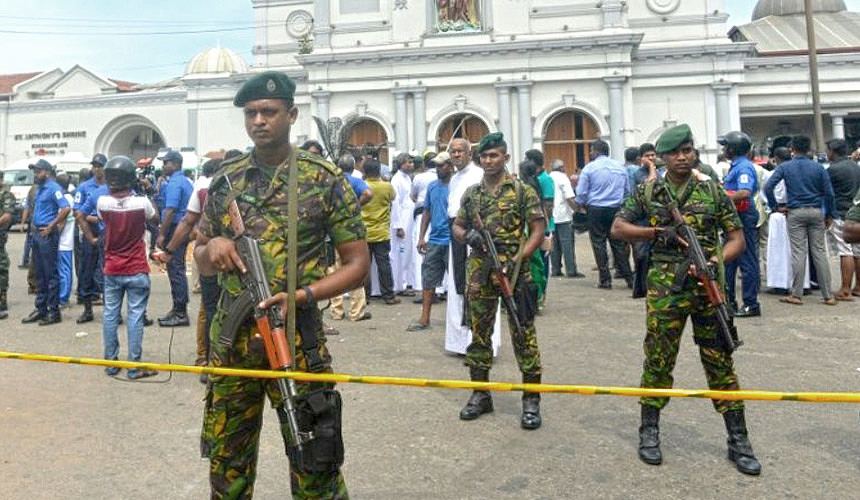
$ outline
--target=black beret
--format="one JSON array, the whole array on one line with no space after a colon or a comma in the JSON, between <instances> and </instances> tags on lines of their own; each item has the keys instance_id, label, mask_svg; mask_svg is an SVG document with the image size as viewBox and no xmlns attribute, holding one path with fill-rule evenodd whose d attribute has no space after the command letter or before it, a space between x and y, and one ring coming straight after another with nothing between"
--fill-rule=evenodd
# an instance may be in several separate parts
<instances>
[{"instance_id":1,"label":"black beret","mask_svg":"<svg viewBox=\"0 0 860 500\"><path fill-rule=\"evenodd\" d=\"M277 98L289 100L293 99L295 92L296 86L295 82L282 72L268 71L259 74L246 81L239 90L234 98L234 106L243 107L247 102L260 99L272 99Z\"/></svg>"},{"instance_id":2,"label":"black beret","mask_svg":"<svg viewBox=\"0 0 860 500\"><path fill-rule=\"evenodd\" d=\"M478 155L489 149L500 147L507 147L507 144L502 133L500 131L495 133L490 133L484 136L481 140L477 147Z\"/></svg>"}]
</instances>

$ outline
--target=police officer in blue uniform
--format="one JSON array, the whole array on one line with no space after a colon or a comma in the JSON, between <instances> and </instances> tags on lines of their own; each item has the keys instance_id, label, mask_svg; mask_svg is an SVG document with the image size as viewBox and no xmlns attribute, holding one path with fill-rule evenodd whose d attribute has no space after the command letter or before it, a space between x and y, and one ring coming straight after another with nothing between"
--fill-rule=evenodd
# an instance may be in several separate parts
<instances>
[{"instance_id":1,"label":"police officer in blue uniform","mask_svg":"<svg viewBox=\"0 0 860 500\"><path fill-rule=\"evenodd\" d=\"M33 253L35 277L38 285L34 311L22 320L22 324L38 322L42 326L58 323L62 320L59 310L59 275L57 266L59 237L62 227L71 208L63 193L62 189L57 182L51 179L53 168L51 164L42 158L29 166L34 170L36 183L38 187L35 198L32 220L34 229L33 240Z\"/></svg>"},{"instance_id":2,"label":"police officer in blue uniform","mask_svg":"<svg viewBox=\"0 0 860 500\"><path fill-rule=\"evenodd\" d=\"M724 155L731 163L731 167L724 180L724 187L736 207L744 227L745 249L740 257L726 264L725 268L729 302L735 311L735 317L749 317L762 315L758 298L760 285L759 248L758 212L755 206L755 198L760 188L754 165L748 158L752 145L752 139L744 132L732 131L718 138L718 143L723 146ZM742 291L743 307L737 308L735 289L736 276L739 267L742 274Z\"/></svg>"},{"instance_id":3,"label":"police officer in blue uniform","mask_svg":"<svg viewBox=\"0 0 860 500\"><path fill-rule=\"evenodd\" d=\"M79 279L77 290L77 299L79 303L84 305L84 311L75 321L79 324L94 321L94 316L92 308L93 304L99 297L101 293L98 262L99 250L98 245L92 243L83 226L89 227L91 233L95 231L92 225L87 219L88 214L82 210L94 191L101 186L105 185L103 170L108 158L103 154L99 153L93 156L91 163L91 178L79 185L75 194L73 208L78 226L81 232L81 261Z\"/></svg>"},{"instance_id":4,"label":"police officer in blue uniform","mask_svg":"<svg viewBox=\"0 0 860 500\"><path fill-rule=\"evenodd\" d=\"M182 172L182 163L183 159L180 153L171 150L158 159L164 162L163 172L167 179L166 184L162 185L161 192L163 203L161 210L161 225L156 245L167 253L166 244L171 240L180 220L184 217L188 203L193 191L193 187L190 181ZM187 238L169 253L171 258L167 265L167 269L173 303L173 308L168 314L158 319L159 325L163 327L189 326L190 322L187 314L188 292L185 258L188 240Z\"/></svg>"}]
</instances>

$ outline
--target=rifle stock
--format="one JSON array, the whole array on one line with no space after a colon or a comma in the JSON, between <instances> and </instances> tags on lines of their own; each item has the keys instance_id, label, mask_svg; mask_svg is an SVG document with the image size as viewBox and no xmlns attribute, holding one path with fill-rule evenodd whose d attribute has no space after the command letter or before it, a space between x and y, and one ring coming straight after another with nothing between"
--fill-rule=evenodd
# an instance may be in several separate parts
<instances>
[{"instance_id":1,"label":"rifle stock","mask_svg":"<svg viewBox=\"0 0 860 500\"><path fill-rule=\"evenodd\" d=\"M727 307L715 275L708 265L708 260L692 227L687 224L677 207L673 206L670 210L670 214L677 227L678 233L685 242L690 266L688 270L689 274L697 280L705 289L708 302L716 309L719 326L719 343L726 352L731 353L744 343L738 339L737 331Z\"/></svg>"}]
</instances>

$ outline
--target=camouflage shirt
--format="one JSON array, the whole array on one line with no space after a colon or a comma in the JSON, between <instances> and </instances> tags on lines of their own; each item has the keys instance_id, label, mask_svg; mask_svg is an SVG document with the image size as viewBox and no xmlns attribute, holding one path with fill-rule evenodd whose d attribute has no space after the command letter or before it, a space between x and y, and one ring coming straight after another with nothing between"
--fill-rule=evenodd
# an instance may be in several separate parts
<instances>
[{"instance_id":1,"label":"camouflage shirt","mask_svg":"<svg viewBox=\"0 0 860 500\"><path fill-rule=\"evenodd\" d=\"M218 236L232 238L234 234L228 210L230 202L235 199L244 222L246 233L258 239L273 293L286 290L287 230L287 188L289 168L278 168L258 165L252 153L238 157L223 165L211 183L199 227L200 233L210 238ZM365 238L365 229L360 216L358 201L348 182L337 167L315 155L300 150L297 155L299 201L298 206L297 250L298 256L298 286L307 285L321 279L325 273L325 236L328 235L335 246ZM241 280L235 272L219 274L219 284L229 293L235 295L242 292Z\"/></svg>"},{"instance_id":2,"label":"camouflage shirt","mask_svg":"<svg viewBox=\"0 0 860 500\"><path fill-rule=\"evenodd\" d=\"M526 232L528 223L535 220L544 220L540 199L534 189L509 175L505 175L495 193L489 192L481 182L469 187L464 193L458 214L458 218L464 221L468 227L477 229L475 214L479 215L484 228L491 234L501 258L513 257L519 249L525 228Z\"/></svg>"},{"instance_id":3,"label":"camouflage shirt","mask_svg":"<svg viewBox=\"0 0 860 500\"><path fill-rule=\"evenodd\" d=\"M743 228L734 206L726 193L709 178L692 176L686 186L681 186L682 192L676 193L675 189L665 178L653 181L649 202L648 183L642 183L624 203L616 216L634 224L637 220L647 220L649 227L664 227L673 225L668 206L675 200L681 200L680 211L685 220L694 230L704 251L709 258L714 255L718 247L720 231L727 232ZM658 240L654 244L650 259L660 262L683 262L686 258L686 250L676 243L669 246Z\"/></svg>"}]
</instances>

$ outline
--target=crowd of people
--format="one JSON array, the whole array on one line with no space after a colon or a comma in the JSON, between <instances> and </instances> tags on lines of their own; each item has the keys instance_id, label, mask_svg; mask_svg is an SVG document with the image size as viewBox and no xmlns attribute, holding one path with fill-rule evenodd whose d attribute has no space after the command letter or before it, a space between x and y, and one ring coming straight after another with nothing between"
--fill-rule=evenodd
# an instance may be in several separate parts
<instances>
[{"instance_id":1,"label":"crowd of people","mask_svg":"<svg viewBox=\"0 0 860 500\"><path fill-rule=\"evenodd\" d=\"M172 150L160 157L165 166L158 176L142 175L130 158L96 154L76 189L43 158L33 162L35 181L22 222L28 223L35 308L22 322L49 325L62 321L60 310L68 306L75 273L81 324L95 320L94 305L103 304L104 359L119 359L117 328L122 322L121 305L126 299L129 361L140 361L150 287L150 261L166 265L173 308L157 321L161 327L188 327L189 284L186 275L187 246L193 242L196 272L191 285L201 290L201 306L197 321L197 364L222 367L269 368L252 315L231 317L241 302L245 264L237 253L235 238L245 233L259 242L274 297L250 309L287 305L287 248L297 253L295 369L319 373L333 370L324 337L338 331L324 326L320 303L331 301L326 320L371 321L368 299L392 307L408 296L421 306L405 329L412 332L430 331L432 305L445 303L445 350L464 357L472 381L486 382L500 344L500 315L505 314L523 383L541 384L542 368L535 321L549 295L550 277L586 278L576 261L575 234L588 232L596 266L596 287L611 290L615 278L632 290L632 298L645 298L647 314L642 388L669 388L685 322L689 317L711 389L739 390L731 352L720 340L716 306L689 270L690 262L675 212L695 231L735 318L758 316L762 264L769 290L788 304L801 306L806 289L818 287L827 306L860 297L860 169L843 139L828 141L826 159L812 159L810 138L798 134L771 149L767 164L755 165L751 137L734 131L718 139L724 150L716 169L700 161L691 128L682 124L664 131L656 142L624 150L625 163L611 159L610 145L598 138L590 144L590 161L570 175L559 158L547 163L540 150L527 151L514 172L505 136L489 133L477 144L456 136L440 151L400 153L384 166L377 150L357 150L326 161L324 145L312 140L294 149L288 135L298 113L293 104L295 85L284 73L264 72L245 83L235 98L255 148L207 161L193 183L182 170L182 155ZM201 449L209 460L212 494L252 495L263 400L284 398L273 382L226 376L203 377L207 390ZM321 393L312 412L338 428L323 449L341 452L314 458L328 465L312 469L299 459L289 425L281 425L290 456L293 494L302 497L346 498L339 427L340 403L331 384L296 383L308 400ZM747 435L743 402L715 400L714 407L725 418L730 458L742 473L757 475L761 470ZM642 397L639 455L646 464L661 464L659 417L669 398ZM541 427L540 394L526 391L522 397L521 428L531 430ZM464 421L494 411L490 392L475 390L458 415ZM0 316L7 317L8 262L4 231L0 271ZM15 198L0 190L0 228L11 224ZM297 182L298 221L287 219L287 180ZM842 281L837 291L832 290L828 254L839 256ZM154 370L133 369L126 374L131 379L153 376ZM742 285L740 304L735 291L738 271ZM296 241L285 228L297 224ZM120 368L106 368L107 375L118 376Z\"/></svg>"}]
</instances>

